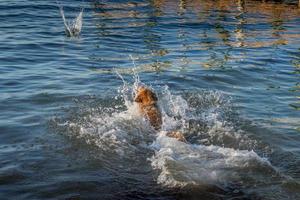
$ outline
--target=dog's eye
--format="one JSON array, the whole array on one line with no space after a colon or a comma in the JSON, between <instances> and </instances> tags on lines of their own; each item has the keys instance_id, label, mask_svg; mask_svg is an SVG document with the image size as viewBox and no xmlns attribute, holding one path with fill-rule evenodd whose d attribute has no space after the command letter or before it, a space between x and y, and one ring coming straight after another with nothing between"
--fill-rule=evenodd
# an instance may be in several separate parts
<instances>
[{"instance_id":1,"label":"dog's eye","mask_svg":"<svg viewBox=\"0 0 300 200\"><path fill-rule=\"evenodd\" d=\"M138 96L133 100L136 102L141 103L142 101L140 97Z\"/></svg>"}]
</instances>

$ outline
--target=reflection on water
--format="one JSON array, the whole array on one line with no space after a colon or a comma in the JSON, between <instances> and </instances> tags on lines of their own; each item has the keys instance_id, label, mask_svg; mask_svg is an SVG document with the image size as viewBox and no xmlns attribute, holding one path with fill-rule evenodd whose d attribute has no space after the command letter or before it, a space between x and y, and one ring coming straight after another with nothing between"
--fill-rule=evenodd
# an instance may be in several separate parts
<instances>
[{"instance_id":1,"label":"reflection on water","mask_svg":"<svg viewBox=\"0 0 300 200\"><path fill-rule=\"evenodd\" d=\"M144 27L139 30L145 44L145 49L141 49L141 53L146 50L152 54L151 58L155 60L157 56L165 56L167 51L171 54L175 51L182 52L178 61L183 68L192 63L202 63L202 67L222 67L232 59L229 52L234 49L239 48L246 48L250 49L272 47L286 45L293 42L293 38L299 38L299 33L295 33L287 30L284 26L289 26L289 21L296 20L299 15L300 11L296 6L263 2L236 0L238 1L203 1L199 0L191 1L183 1L153 0L148 3L144 2L140 3L134 2L120 2L116 3L108 1L94 4L95 16L99 17L99 24L97 25L104 36L116 36L122 27L133 28ZM186 55L193 51L200 51L206 50L208 54L206 60L191 59ZM132 33L132 38L140 34ZM172 42L168 45L164 45L165 42ZM166 31L163 35L159 31ZM178 37L174 37L174 30ZM175 30L175 25L179 27Z\"/></svg>"}]
</instances>

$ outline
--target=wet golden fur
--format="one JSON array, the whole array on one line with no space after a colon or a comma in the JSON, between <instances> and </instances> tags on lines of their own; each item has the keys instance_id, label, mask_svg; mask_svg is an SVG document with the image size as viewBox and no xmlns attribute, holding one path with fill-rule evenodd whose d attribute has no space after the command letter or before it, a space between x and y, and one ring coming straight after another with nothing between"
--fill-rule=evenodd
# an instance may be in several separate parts
<instances>
[{"instance_id":1,"label":"wet golden fur","mask_svg":"<svg viewBox=\"0 0 300 200\"><path fill-rule=\"evenodd\" d=\"M149 89L145 87L138 87L136 95L134 101L138 103L139 107L139 111L144 115L144 117L148 119L151 125L152 126L153 126L155 130L159 130L161 129L162 121L162 116L159 108L157 103L158 99L155 93ZM186 140L181 132L175 131L171 131L166 134L167 136L175 138L179 140L180 141L186 142Z\"/></svg>"},{"instance_id":2,"label":"wet golden fur","mask_svg":"<svg viewBox=\"0 0 300 200\"><path fill-rule=\"evenodd\" d=\"M134 101L138 103L140 112L148 119L150 123L155 129L155 130L159 130L161 128L162 122L162 118L161 113L159 109L157 103L157 99L158 101L156 94L151 91L150 89L143 87L139 87L135 98Z\"/></svg>"}]
</instances>

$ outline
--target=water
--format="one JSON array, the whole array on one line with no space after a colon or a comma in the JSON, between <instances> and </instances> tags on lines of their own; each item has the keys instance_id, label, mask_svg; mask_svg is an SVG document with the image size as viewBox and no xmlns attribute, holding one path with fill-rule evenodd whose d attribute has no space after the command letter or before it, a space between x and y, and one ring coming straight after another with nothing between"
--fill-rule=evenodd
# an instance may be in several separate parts
<instances>
[{"instance_id":1,"label":"water","mask_svg":"<svg viewBox=\"0 0 300 200\"><path fill-rule=\"evenodd\" d=\"M80 36L69 38L65 36L64 26L56 1L34 1L17 0L0 2L0 51L0 134L0 199L248 199L300 199L300 193L300 112L299 92L300 48L300 9L294 4L253 1L156 1L68 1L61 1L67 19L74 19L84 6L83 25ZM132 103L132 95L137 83L147 85L156 91L163 114L163 130L157 133L137 113L136 105ZM190 143L186 144L164 136L164 130L181 130Z\"/></svg>"}]
</instances>

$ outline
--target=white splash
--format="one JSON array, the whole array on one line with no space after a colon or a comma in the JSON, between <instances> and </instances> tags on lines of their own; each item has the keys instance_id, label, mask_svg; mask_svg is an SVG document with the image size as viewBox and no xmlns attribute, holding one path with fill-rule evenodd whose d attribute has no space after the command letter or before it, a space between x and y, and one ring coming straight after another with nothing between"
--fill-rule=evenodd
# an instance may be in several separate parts
<instances>
[{"instance_id":1,"label":"white splash","mask_svg":"<svg viewBox=\"0 0 300 200\"><path fill-rule=\"evenodd\" d=\"M62 17L64 23L65 31L65 32L68 37L74 37L79 36L80 32L81 32L83 21L83 13L84 9L82 8L78 15L75 19L71 21L67 21L64 14L63 6L56 3L59 5L60 13Z\"/></svg>"},{"instance_id":2,"label":"white splash","mask_svg":"<svg viewBox=\"0 0 300 200\"><path fill-rule=\"evenodd\" d=\"M157 181L158 183L168 187L183 187L189 185L225 185L230 182L242 182L242 179L255 179L251 170L255 171L256 176L261 175L265 172L264 168L268 169L272 169L271 164L265 159L258 156L254 151L238 150L211 145L209 146L187 144L176 140L176 139L167 137L161 134L152 145L155 150L155 155L150 159L152 167L160 171Z\"/></svg>"},{"instance_id":3,"label":"white splash","mask_svg":"<svg viewBox=\"0 0 300 200\"><path fill-rule=\"evenodd\" d=\"M162 131L158 133L154 131L146 120L138 112L137 106L133 101L134 94L137 86L141 84L138 74L133 73L134 82L129 83L118 73L124 84L119 88L119 95L114 99L123 102L109 108L105 108L103 112L93 111L86 115L82 118L62 124L67 129L66 133L99 148L103 154L107 154L109 162L114 162L110 153L115 153L123 159L125 157L132 160L128 163L128 168L132 168L132 163L136 163L137 154L146 157L150 162L152 169L158 172L157 182L167 187L182 187L190 185L225 185L232 182L244 184L244 182L248 182L252 184L259 183L270 177L276 177L277 173L267 159L261 157L253 151L253 141L246 136L242 131L238 131L227 124L222 115L226 115L228 103L224 98L220 92L214 92L198 93L195 95L189 95L186 99L181 95L173 95L167 86L159 88L158 98L163 117L163 126ZM180 130L188 139L192 136L196 138L195 142L185 143L176 140L165 136L165 132L169 130ZM207 127L204 129L198 125L202 123ZM144 162L145 167L149 162ZM196 123L189 123L193 121Z\"/></svg>"}]
</instances>

